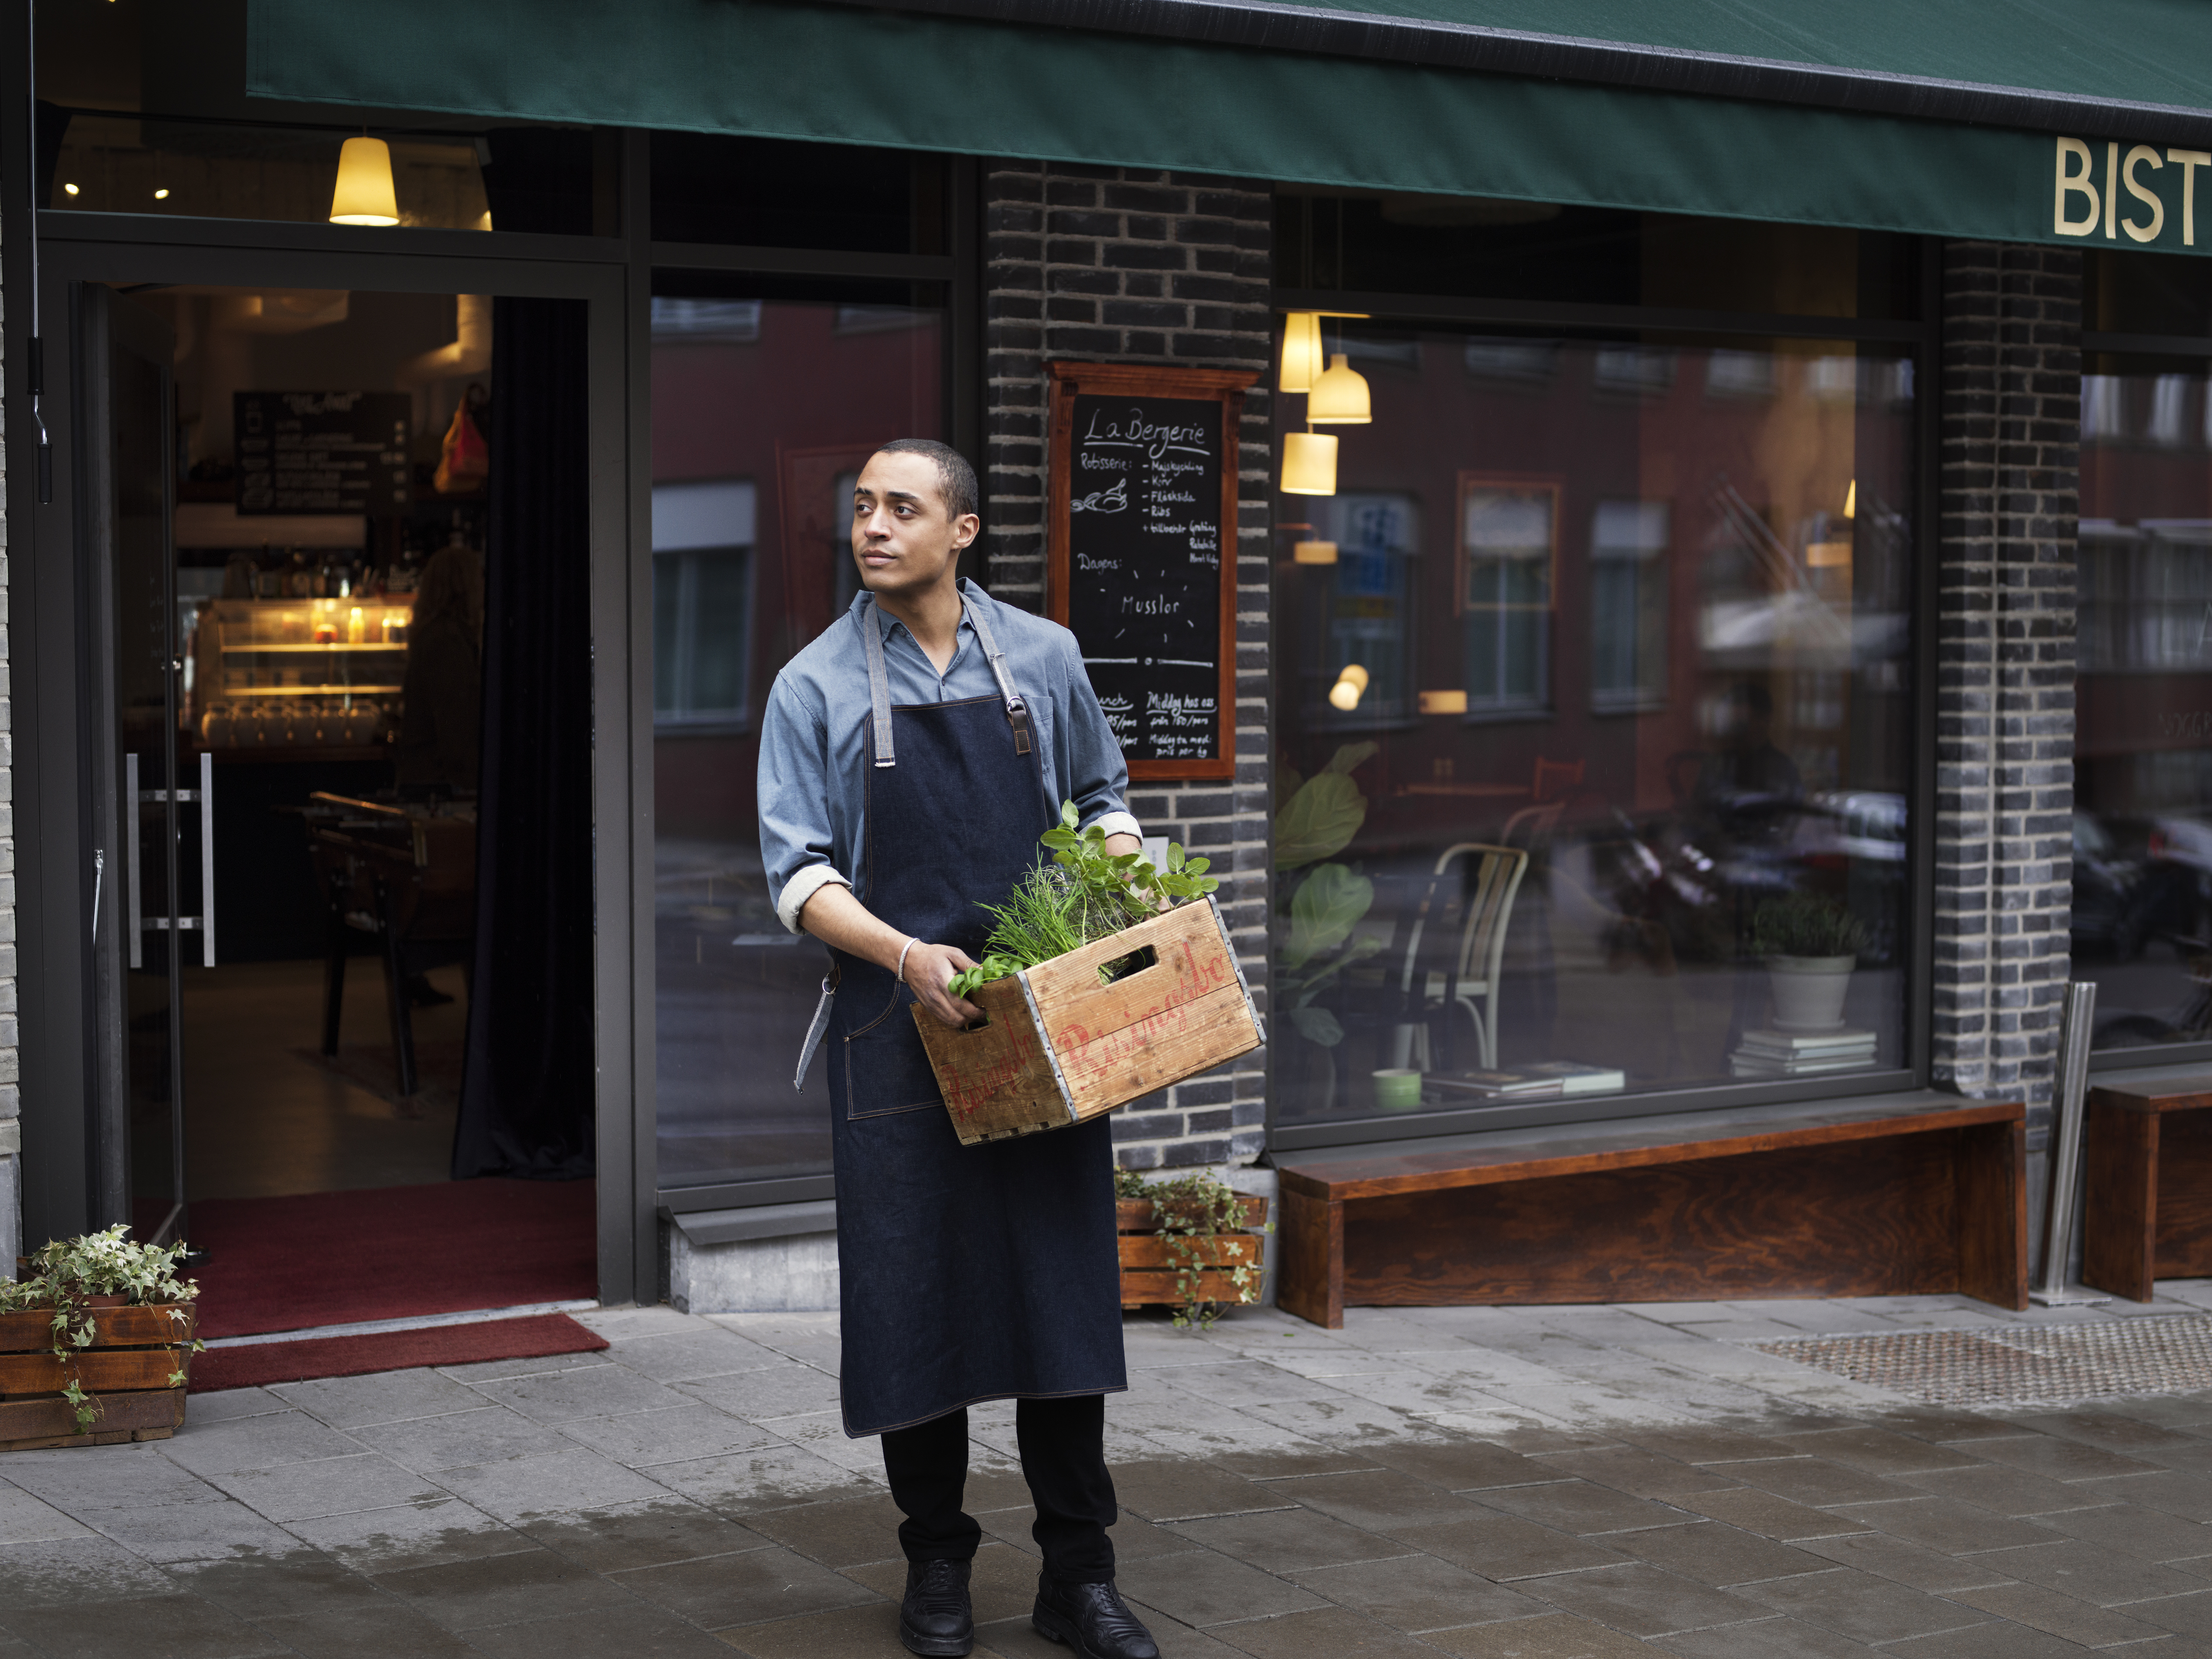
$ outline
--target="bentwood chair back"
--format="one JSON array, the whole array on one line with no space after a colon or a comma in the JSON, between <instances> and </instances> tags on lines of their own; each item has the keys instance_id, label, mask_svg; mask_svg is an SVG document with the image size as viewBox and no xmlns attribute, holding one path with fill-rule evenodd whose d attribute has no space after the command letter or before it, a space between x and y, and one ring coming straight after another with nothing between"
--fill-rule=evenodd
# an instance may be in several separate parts
<instances>
[{"instance_id":1,"label":"bentwood chair back","mask_svg":"<svg viewBox=\"0 0 2212 1659\"><path fill-rule=\"evenodd\" d=\"M1475 1027L1482 1068L1493 1069L1498 1065L1497 1016L1502 958L1514 902L1528 864L1528 853L1516 848L1471 842L1452 845L1439 858L1435 867L1437 895L1459 860L1472 860L1457 948L1447 974L1430 970L1421 946L1432 914L1418 921L1408 941L1401 983L1410 1006L1425 1006L1431 997L1445 1005L1447 1018L1452 1006L1464 1008ZM1427 1049L1425 1024L1412 1022L1400 1027L1407 1055L1393 1057L1398 1064L1413 1063L1414 1042Z\"/></svg>"}]
</instances>

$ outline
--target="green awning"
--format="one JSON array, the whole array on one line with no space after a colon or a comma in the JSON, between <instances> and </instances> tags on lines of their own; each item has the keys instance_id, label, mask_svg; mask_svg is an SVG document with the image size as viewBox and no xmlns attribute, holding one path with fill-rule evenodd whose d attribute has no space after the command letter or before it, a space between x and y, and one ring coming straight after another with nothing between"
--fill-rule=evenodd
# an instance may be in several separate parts
<instances>
[{"instance_id":1,"label":"green awning","mask_svg":"<svg viewBox=\"0 0 2212 1659\"><path fill-rule=\"evenodd\" d=\"M2107 0L2094 13L2098 33L2112 37L2116 13L2167 29L2118 53L2069 60L2052 34L1985 41L1982 58L1964 55L1959 12L2051 30L2056 8L1995 0L1968 8L1881 0L1881 50L1844 53L1781 30L1774 20L1814 16L1810 7L1710 4L1682 14L1704 24L1654 41L1659 70L1710 40L1733 41L1738 58L1793 52L1805 64L2016 88L2038 46L2067 70L2060 97L2104 98L2106 85L2130 85L2147 141L1957 121L1178 38L784 0L250 0L249 91L288 100L781 137L1202 173L1361 188L1453 193L2031 242L2212 251L2212 198L2204 167L2145 98L2200 109L2194 66L2212 62L2212 8L2172 0ZM1652 33L1646 11L1618 0L1541 8L1553 40L1564 23ZM1428 0L1427 13L1531 19L1537 6ZM1835 10L1863 23L1868 7Z\"/></svg>"}]
</instances>

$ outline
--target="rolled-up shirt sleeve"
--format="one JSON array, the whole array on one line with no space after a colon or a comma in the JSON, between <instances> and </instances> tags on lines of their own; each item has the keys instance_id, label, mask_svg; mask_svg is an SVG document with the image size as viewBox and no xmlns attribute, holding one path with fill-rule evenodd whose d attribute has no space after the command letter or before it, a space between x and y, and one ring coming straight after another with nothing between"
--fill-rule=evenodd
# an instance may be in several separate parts
<instances>
[{"instance_id":1,"label":"rolled-up shirt sleeve","mask_svg":"<svg viewBox=\"0 0 2212 1659\"><path fill-rule=\"evenodd\" d=\"M1127 770L1121 749L1098 702L1073 635L1065 638L1068 690L1062 737L1066 777L1085 829L1096 823L1105 833L1142 836L1141 824L1127 808Z\"/></svg>"},{"instance_id":2,"label":"rolled-up shirt sleeve","mask_svg":"<svg viewBox=\"0 0 2212 1659\"><path fill-rule=\"evenodd\" d=\"M757 781L762 852L769 893L782 924L793 933L800 932L800 912L816 892L827 884L853 885L849 878L835 866L830 804L829 748L825 717L787 678L779 675L767 699Z\"/></svg>"}]
</instances>

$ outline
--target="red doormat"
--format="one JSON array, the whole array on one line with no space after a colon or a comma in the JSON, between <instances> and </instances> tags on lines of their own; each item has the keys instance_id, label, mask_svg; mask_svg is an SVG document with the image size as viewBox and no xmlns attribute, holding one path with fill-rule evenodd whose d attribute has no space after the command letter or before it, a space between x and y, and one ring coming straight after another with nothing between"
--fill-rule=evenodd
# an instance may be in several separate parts
<instances>
[{"instance_id":1,"label":"red doormat","mask_svg":"<svg viewBox=\"0 0 2212 1659\"><path fill-rule=\"evenodd\" d=\"M399 1370L540 1357L604 1350L608 1340L562 1313L396 1332L255 1344L209 1350L191 1359L188 1392L199 1393Z\"/></svg>"},{"instance_id":2,"label":"red doormat","mask_svg":"<svg viewBox=\"0 0 2212 1659\"><path fill-rule=\"evenodd\" d=\"M464 1182L267 1198L202 1200L190 1206L186 1239L209 1255L191 1270L200 1285L198 1334L207 1339L597 1297L595 1182L536 1182L487 1177Z\"/></svg>"}]
</instances>

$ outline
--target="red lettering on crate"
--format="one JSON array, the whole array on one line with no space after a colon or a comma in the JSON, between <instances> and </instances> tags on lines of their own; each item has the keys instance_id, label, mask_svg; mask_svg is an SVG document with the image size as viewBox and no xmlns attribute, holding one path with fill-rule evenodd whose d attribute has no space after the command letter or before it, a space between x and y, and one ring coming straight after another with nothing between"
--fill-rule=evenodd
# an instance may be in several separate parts
<instances>
[{"instance_id":1,"label":"red lettering on crate","mask_svg":"<svg viewBox=\"0 0 2212 1659\"><path fill-rule=\"evenodd\" d=\"M1095 1036L1081 1024L1072 1023L1061 1028L1054 1040L1063 1073L1073 1081L1101 1078L1150 1043L1184 1031L1189 1024L1188 1006L1230 981L1230 966L1218 952L1200 962L1189 940L1181 941L1183 965L1162 1001L1149 1007L1129 1026Z\"/></svg>"}]
</instances>

